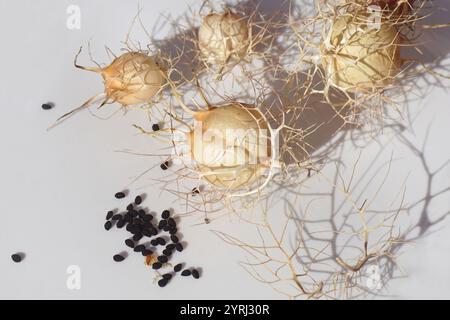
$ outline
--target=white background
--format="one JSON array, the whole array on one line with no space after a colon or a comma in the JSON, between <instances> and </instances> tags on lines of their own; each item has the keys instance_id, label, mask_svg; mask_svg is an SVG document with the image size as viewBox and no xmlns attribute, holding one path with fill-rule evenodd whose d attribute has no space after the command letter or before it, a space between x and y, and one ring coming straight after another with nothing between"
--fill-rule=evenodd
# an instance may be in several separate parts
<instances>
[{"instance_id":1,"label":"white background","mask_svg":"<svg viewBox=\"0 0 450 320\"><path fill-rule=\"evenodd\" d=\"M0 0L1 75L0 80L0 134L1 140L0 203L0 298L86 299L95 298L156 299L183 298L264 299L283 298L269 287L256 281L243 271L237 263L240 257L238 251L216 238L209 230L218 228L232 230L237 226L225 219L215 221L209 225L192 226L203 219L202 215L182 221L183 233L189 245L179 258L203 269L203 277L199 280L176 278L167 288L161 289L154 284L152 272L145 267L141 257L133 254L121 264L112 262L112 255L125 249L123 231L104 232L103 225L106 211L119 205L112 195L125 186L136 176L160 161L149 158L114 152L125 149L150 151L156 148L152 140L137 135L131 124L140 121L141 113L131 111L124 118L120 112L107 121L100 121L85 111L49 133L45 130L57 117L103 89L98 75L73 69L72 60L79 47L91 40L96 61L108 61L103 49L105 45L118 50L137 11L137 2L113 0L60 1ZM450 298L450 226L447 219L431 229L431 233L407 248L399 258L406 277L391 281L386 291L393 298ZM445 89L450 81L443 81L443 88L432 87L427 95L408 105L418 115L408 136L420 146L424 141L427 128L431 127L427 142L426 155L433 168L450 159L449 139L450 129L449 93ZM398 181L408 177L407 192L410 200L420 197L426 182L420 172L420 164L407 152L394 145L395 156L399 162ZM157 167L144 182L131 187L132 192L147 192L146 204L157 213L169 207L181 211L173 197L160 193L150 179L162 174ZM162 1L141 1L143 21L151 26L162 13L170 13L174 17L182 13L192 1L166 0ZM73 3L79 5L82 15L81 30L66 29L66 8ZM79 265L82 273L82 290L68 290L66 286L68 265ZM446 54L444 46L450 41L450 33L436 32L433 40L437 47L428 46L429 52ZM450 199L446 197L430 206L431 211L444 212L450 209ZM449 186L450 170L444 170L437 179L437 188ZM10 254L23 251L27 256L21 264L11 262ZM378 149L370 147L361 160L367 164ZM57 104L53 110L44 111L39 107L48 100ZM389 185L387 192L392 192L399 186ZM84 54L84 64L90 63Z\"/></svg>"}]
</instances>

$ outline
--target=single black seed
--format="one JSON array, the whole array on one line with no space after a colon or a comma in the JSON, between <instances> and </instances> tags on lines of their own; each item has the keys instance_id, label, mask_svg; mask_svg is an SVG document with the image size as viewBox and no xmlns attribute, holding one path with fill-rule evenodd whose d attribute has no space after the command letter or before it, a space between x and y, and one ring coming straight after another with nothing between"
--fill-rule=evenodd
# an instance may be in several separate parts
<instances>
[{"instance_id":1,"label":"single black seed","mask_svg":"<svg viewBox=\"0 0 450 320\"><path fill-rule=\"evenodd\" d=\"M132 218L131 214L128 213L124 215L124 220L126 223L130 223L132 222Z\"/></svg>"},{"instance_id":2,"label":"single black seed","mask_svg":"<svg viewBox=\"0 0 450 320\"><path fill-rule=\"evenodd\" d=\"M186 269L187 270L183 270L181 274L183 276L190 276L192 274L190 270Z\"/></svg>"},{"instance_id":3,"label":"single black seed","mask_svg":"<svg viewBox=\"0 0 450 320\"><path fill-rule=\"evenodd\" d=\"M133 240L131 239L126 239L125 242L126 245L131 248L134 248L135 244Z\"/></svg>"},{"instance_id":4,"label":"single black seed","mask_svg":"<svg viewBox=\"0 0 450 320\"><path fill-rule=\"evenodd\" d=\"M122 255L118 254L117 254L113 256L113 260L117 262L120 262L124 260L125 259Z\"/></svg>"},{"instance_id":5,"label":"single black seed","mask_svg":"<svg viewBox=\"0 0 450 320\"><path fill-rule=\"evenodd\" d=\"M143 218L144 220L145 221L150 222L153 218L154 217L150 214L145 214Z\"/></svg>"},{"instance_id":6,"label":"single black seed","mask_svg":"<svg viewBox=\"0 0 450 320\"><path fill-rule=\"evenodd\" d=\"M176 250L180 252L183 251L183 245L181 243L177 243L176 246Z\"/></svg>"},{"instance_id":7,"label":"single black seed","mask_svg":"<svg viewBox=\"0 0 450 320\"><path fill-rule=\"evenodd\" d=\"M111 221L107 221L104 225L105 230L110 230L112 226L112 225Z\"/></svg>"},{"instance_id":8,"label":"single black seed","mask_svg":"<svg viewBox=\"0 0 450 320\"><path fill-rule=\"evenodd\" d=\"M171 235L170 238L173 243L178 243L179 241L178 237L175 235Z\"/></svg>"},{"instance_id":9,"label":"single black seed","mask_svg":"<svg viewBox=\"0 0 450 320\"><path fill-rule=\"evenodd\" d=\"M161 252L166 256L171 256L172 255L172 251L168 249L165 249Z\"/></svg>"},{"instance_id":10,"label":"single black seed","mask_svg":"<svg viewBox=\"0 0 450 320\"><path fill-rule=\"evenodd\" d=\"M164 287L168 284L168 280L164 279L160 279L158 282L158 284L160 287Z\"/></svg>"},{"instance_id":11,"label":"single black seed","mask_svg":"<svg viewBox=\"0 0 450 320\"><path fill-rule=\"evenodd\" d=\"M163 279L167 280L171 280L172 278L172 274L168 273L163 275L162 274Z\"/></svg>"},{"instance_id":12,"label":"single black seed","mask_svg":"<svg viewBox=\"0 0 450 320\"><path fill-rule=\"evenodd\" d=\"M137 211L133 209L133 210L128 211L130 214L132 218L134 218L138 217L138 213Z\"/></svg>"},{"instance_id":13,"label":"single black seed","mask_svg":"<svg viewBox=\"0 0 450 320\"><path fill-rule=\"evenodd\" d=\"M167 220L161 220L158 225L159 230L160 229L163 229L167 227Z\"/></svg>"},{"instance_id":14,"label":"single black seed","mask_svg":"<svg viewBox=\"0 0 450 320\"><path fill-rule=\"evenodd\" d=\"M168 210L164 210L161 215L163 219L168 219L170 215L170 211Z\"/></svg>"},{"instance_id":15,"label":"single black seed","mask_svg":"<svg viewBox=\"0 0 450 320\"><path fill-rule=\"evenodd\" d=\"M157 246L158 245L158 241L155 239L154 239L150 241L151 245L153 246Z\"/></svg>"},{"instance_id":16,"label":"single black seed","mask_svg":"<svg viewBox=\"0 0 450 320\"><path fill-rule=\"evenodd\" d=\"M113 217L114 213L113 211L108 211L107 215L106 216L106 220L109 220Z\"/></svg>"},{"instance_id":17,"label":"single black seed","mask_svg":"<svg viewBox=\"0 0 450 320\"><path fill-rule=\"evenodd\" d=\"M143 209L139 209L141 210L138 210L138 214L139 218L144 219L146 215L145 211Z\"/></svg>"},{"instance_id":18,"label":"single black seed","mask_svg":"<svg viewBox=\"0 0 450 320\"><path fill-rule=\"evenodd\" d=\"M192 273L192 275L195 279L199 279L200 277L200 276L199 272L195 269L193 269L191 273Z\"/></svg>"},{"instance_id":19,"label":"single black seed","mask_svg":"<svg viewBox=\"0 0 450 320\"><path fill-rule=\"evenodd\" d=\"M177 272L181 271L182 267L182 263L180 263L176 265L175 264L174 271Z\"/></svg>"},{"instance_id":20,"label":"single black seed","mask_svg":"<svg viewBox=\"0 0 450 320\"><path fill-rule=\"evenodd\" d=\"M142 231L142 234L147 237L152 237L153 233L152 233L151 229L147 229L149 228L145 229Z\"/></svg>"},{"instance_id":21,"label":"single black seed","mask_svg":"<svg viewBox=\"0 0 450 320\"><path fill-rule=\"evenodd\" d=\"M168 244L166 247L166 249L171 250L175 249L175 247L176 245L172 243L173 244Z\"/></svg>"},{"instance_id":22,"label":"single black seed","mask_svg":"<svg viewBox=\"0 0 450 320\"><path fill-rule=\"evenodd\" d=\"M168 261L168 257L164 255L160 256L157 257L159 258L157 258L159 262L163 263L167 263Z\"/></svg>"},{"instance_id":23,"label":"single black seed","mask_svg":"<svg viewBox=\"0 0 450 320\"><path fill-rule=\"evenodd\" d=\"M160 168L163 170L167 170L169 167L169 163L170 162L166 161L160 165Z\"/></svg>"},{"instance_id":24,"label":"single black seed","mask_svg":"<svg viewBox=\"0 0 450 320\"><path fill-rule=\"evenodd\" d=\"M22 261L22 258L20 254L13 254L12 256L11 254L11 258L14 262L18 263Z\"/></svg>"},{"instance_id":25,"label":"single black seed","mask_svg":"<svg viewBox=\"0 0 450 320\"><path fill-rule=\"evenodd\" d=\"M166 225L163 229L163 231L168 232L171 230L171 227L167 225L167 227Z\"/></svg>"},{"instance_id":26,"label":"single black seed","mask_svg":"<svg viewBox=\"0 0 450 320\"><path fill-rule=\"evenodd\" d=\"M174 227L176 226L176 222L173 218L169 218L167 221L167 222L170 227Z\"/></svg>"},{"instance_id":27,"label":"single black seed","mask_svg":"<svg viewBox=\"0 0 450 320\"><path fill-rule=\"evenodd\" d=\"M159 125L157 124L153 124L152 126L152 130L155 131L159 131L160 129Z\"/></svg>"},{"instance_id":28,"label":"single black seed","mask_svg":"<svg viewBox=\"0 0 450 320\"><path fill-rule=\"evenodd\" d=\"M155 262L154 264L153 262L152 268L155 270L157 270L161 268L162 266L163 265L159 262Z\"/></svg>"},{"instance_id":29,"label":"single black seed","mask_svg":"<svg viewBox=\"0 0 450 320\"><path fill-rule=\"evenodd\" d=\"M142 202L142 197L140 196L136 196L134 203L137 205L140 205Z\"/></svg>"},{"instance_id":30,"label":"single black seed","mask_svg":"<svg viewBox=\"0 0 450 320\"><path fill-rule=\"evenodd\" d=\"M118 192L115 194L115 198L120 199L125 198L125 196L126 196L124 192Z\"/></svg>"},{"instance_id":31,"label":"single black seed","mask_svg":"<svg viewBox=\"0 0 450 320\"><path fill-rule=\"evenodd\" d=\"M53 105L49 103L45 103L41 105L42 109L47 110L49 110L53 108Z\"/></svg>"},{"instance_id":32,"label":"single black seed","mask_svg":"<svg viewBox=\"0 0 450 320\"><path fill-rule=\"evenodd\" d=\"M119 219L116 225L116 227L120 229L124 227L126 223L123 219Z\"/></svg>"},{"instance_id":33,"label":"single black seed","mask_svg":"<svg viewBox=\"0 0 450 320\"><path fill-rule=\"evenodd\" d=\"M144 245L136 245L138 246L134 247L134 251L137 252L141 252L146 249Z\"/></svg>"},{"instance_id":34,"label":"single black seed","mask_svg":"<svg viewBox=\"0 0 450 320\"><path fill-rule=\"evenodd\" d=\"M171 228L167 231L169 231L169 234L174 235L176 234L178 230L176 229L178 228Z\"/></svg>"},{"instance_id":35,"label":"single black seed","mask_svg":"<svg viewBox=\"0 0 450 320\"><path fill-rule=\"evenodd\" d=\"M126 207L127 211L131 211L134 210L134 207L132 203L131 203Z\"/></svg>"},{"instance_id":36,"label":"single black seed","mask_svg":"<svg viewBox=\"0 0 450 320\"><path fill-rule=\"evenodd\" d=\"M159 237L155 240L158 241L158 244L163 246L166 245L166 240L163 238Z\"/></svg>"},{"instance_id":37,"label":"single black seed","mask_svg":"<svg viewBox=\"0 0 450 320\"><path fill-rule=\"evenodd\" d=\"M142 233L137 233L133 235L133 239L134 241L138 241L142 239L143 235Z\"/></svg>"},{"instance_id":38,"label":"single black seed","mask_svg":"<svg viewBox=\"0 0 450 320\"><path fill-rule=\"evenodd\" d=\"M142 253L142 255L146 257L147 256L151 256L153 253L153 251L148 249L144 249L141 253Z\"/></svg>"},{"instance_id":39,"label":"single black seed","mask_svg":"<svg viewBox=\"0 0 450 320\"><path fill-rule=\"evenodd\" d=\"M122 216L119 214L114 215L112 216L112 220L117 220L122 219Z\"/></svg>"}]
</instances>

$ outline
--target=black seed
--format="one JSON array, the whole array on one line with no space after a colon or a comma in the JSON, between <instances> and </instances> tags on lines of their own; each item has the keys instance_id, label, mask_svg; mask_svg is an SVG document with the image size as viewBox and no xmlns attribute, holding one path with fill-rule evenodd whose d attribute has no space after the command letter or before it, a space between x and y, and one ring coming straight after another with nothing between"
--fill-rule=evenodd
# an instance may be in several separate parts
<instances>
[{"instance_id":1,"label":"black seed","mask_svg":"<svg viewBox=\"0 0 450 320\"><path fill-rule=\"evenodd\" d=\"M112 216L112 220L118 220L122 218L123 217L119 214L114 215Z\"/></svg>"},{"instance_id":2,"label":"black seed","mask_svg":"<svg viewBox=\"0 0 450 320\"><path fill-rule=\"evenodd\" d=\"M14 262L18 263L22 261L22 258L20 254L13 254L12 256L11 254L11 258Z\"/></svg>"},{"instance_id":3,"label":"black seed","mask_svg":"<svg viewBox=\"0 0 450 320\"><path fill-rule=\"evenodd\" d=\"M164 249L162 253L166 256L171 256L172 255L172 251L168 249Z\"/></svg>"},{"instance_id":4,"label":"black seed","mask_svg":"<svg viewBox=\"0 0 450 320\"><path fill-rule=\"evenodd\" d=\"M175 246L177 245L173 244L168 244L166 247L166 249L171 250L175 249Z\"/></svg>"},{"instance_id":5,"label":"black seed","mask_svg":"<svg viewBox=\"0 0 450 320\"><path fill-rule=\"evenodd\" d=\"M199 272L195 269L192 270L192 275L195 279L199 279L200 277L200 276Z\"/></svg>"},{"instance_id":6,"label":"black seed","mask_svg":"<svg viewBox=\"0 0 450 320\"><path fill-rule=\"evenodd\" d=\"M125 198L125 196L126 196L124 192L118 192L115 194L115 198L120 199Z\"/></svg>"},{"instance_id":7,"label":"black seed","mask_svg":"<svg viewBox=\"0 0 450 320\"><path fill-rule=\"evenodd\" d=\"M131 239L126 239L125 242L126 245L131 248L134 248L135 244L133 240Z\"/></svg>"},{"instance_id":8,"label":"black seed","mask_svg":"<svg viewBox=\"0 0 450 320\"><path fill-rule=\"evenodd\" d=\"M159 125L157 124L153 124L152 126L152 130L155 131L159 131L160 129Z\"/></svg>"},{"instance_id":9,"label":"black seed","mask_svg":"<svg viewBox=\"0 0 450 320\"><path fill-rule=\"evenodd\" d=\"M168 230L171 235L172 235L176 234L178 230L176 229L178 228L171 228Z\"/></svg>"},{"instance_id":10,"label":"black seed","mask_svg":"<svg viewBox=\"0 0 450 320\"><path fill-rule=\"evenodd\" d=\"M154 252L148 249L144 249L141 253L142 253L142 255L146 257L147 256L151 256L153 253Z\"/></svg>"},{"instance_id":11,"label":"black seed","mask_svg":"<svg viewBox=\"0 0 450 320\"><path fill-rule=\"evenodd\" d=\"M168 261L168 257L163 255L161 256L160 256L157 258L159 262L163 263L167 263Z\"/></svg>"},{"instance_id":12,"label":"black seed","mask_svg":"<svg viewBox=\"0 0 450 320\"><path fill-rule=\"evenodd\" d=\"M152 268L155 270L157 270L161 268L162 266L163 265L159 262L155 262L154 264L153 262Z\"/></svg>"},{"instance_id":13,"label":"black seed","mask_svg":"<svg viewBox=\"0 0 450 320\"><path fill-rule=\"evenodd\" d=\"M183 276L190 276L192 274L190 270L186 269L187 270L183 270L181 274Z\"/></svg>"},{"instance_id":14,"label":"black seed","mask_svg":"<svg viewBox=\"0 0 450 320\"><path fill-rule=\"evenodd\" d=\"M139 209L141 210L138 210L138 214L139 218L144 219L144 218L146 215L145 211L143 209Z\"/></svg>"},{"instance_id":15,"label":"black seed","mask_svg":"<svg viewBox=\"0 0 450 320\"><path fill-rule=\"evenodd\" d=\"M127 223L131 223L132 221L132 217L130 213L128 211L124 216L124 221Z\"/></svg>"},{"instance_id":16,"label":"black seed","mask_svg":"<svg viewBox=\"0 0 450 320\"><path fill-rule=\"evenodd\" d=\"M179 241L178 237L175 235L171 235L170 238L173 243L178 243Z\"/></svg>"},{"instance_id":17,"label":"black seed","mask_svg":"<svg viewBox=\"0 0 450 320\"><path fill-rule=\"evenodd\" d=\"M182 267L182 263L180 263L176 265L175 264L174 271L177 272L181 271Z\"/></svg>"},{"instance_id":18,"label":"black seed","mask_svg":"<svg viewBox=\"0 0 450 320\"><path fill-rule=\"evenodd\" d=\"M168 273L163 275L162 274L163 279L168 280L168 281L172 279L172 274Z\"/></svg>"},{"instance_id":19,"label":"black seed","mask_svg":"<svg viewBox=\"0 0 450 320\"><path fill-rule=\"evenodd\" d=\"M113 217L114 213L113 211L108 211L107 215L106 216L106 220L109 220Z\"/></svg>"},{"instance_id":20,"label":"black seed","mask_svg":"<svg viewBox=\"0 0 450 320\"><path fill-rule=\"evenodd\" d=\"M137 211L133 209L133 210L128 211L130 214L132 218L134 218L138 217L138 213Z\"/></svg>"},{"instance_id":21,"label":"black seed","mask_svg":"<svg viewBox=\"0 0 450 320\"><path fill-rule=\"evenodd\" d=\"M168 284L168 280L164 279L160 279L158 282L158 284L160 287L164 287Z\"/></svg>"},{"instance_id":22,"label":"black seed","mask_svg":"<svg viewBox=\"0 0 450 320\"><path fill-rule=\"evenodd\" d=\"M126 207L127 211L131 211L134 210L134 207L132 203L131 203Z\"/></svg>"},{"instance_id":23,"label":"black seed","mask_svg":"<svg viewBox=\"0 0 450 320\"><path fill-rule=\"evenodd\" d=\"M118 254L117 254L113 256L113 260L117 262L120 262L124 260L125 259L122 255Z\"/></svg>"},{"instance_id":24,"label":"black seed","mask_svg":"<svg viewBox=\"0 0 450 320\"><path fill-rule=\"evenodd\" d=\"M158 245L158 241L155 239L154 239L150 241L151 245L153 246L157 246Z\"/></svg>"},{"instance_id":25,"label":"black seed","mask_svg":"<svg viewBox=\"0 0 450 320\"><path fill-rule=\"evenodd\" d=\"M169 218L167 221L167 222L170 227L174 227L176 226L176 222L173 218Z\"/></svg>"},{"instance_id":26,"label":"black seed","mask_svg":"<svg viewBox=\"0 0 450 320\"><path fill-rule=\"evenodd\" d=\"M134 246L134 251L137 252L141 252L146 249L144 245L139 245L135 247Z\"/></svg>"},{"instance_id":27,"label":"black seed","mask_svg":"<svg viewBox=\"0 0 450 320\"><path fill-rule=\"evenodd\" d=\"M124 227L126 223L123 219L119 219L116 225L116 227L120 229Z\"/></svg>"},{"instance_id":28,"label":"black seed","mask_svg":"<svg viewBox=\"0 0 450 320\"><path fill-rule=\"evenodd\" d=\"M163 231L168 232L171 230L171 227L167 225L167 227L166 225L163 229Z\"/></svg>"},{"instance_id":29,"label":"black seed","mask_svg":"<svg viewBox=\"0 0 450 320\"><path fill-rule=\"evenodd\" d=\"M163 229L167 227L167 220L161 220L158 225L159 230L160 229Z\"/></svg>"},{"instance_id":30,"label":"black seed","mask_svg":"<svg viewBox=\"0 0 450 320\"><path fill-rule=\"evenodd\" d=\"M160 165L160 168L163 170L167 170L169 167L169 163L170 162L166 161Z\"/></svg>"},{"instance_id":31,"label":"black seed","mask_svg":"<svg viewBox=\"0 0 450 320\"><path fill-rule=\"evenodd\" d=\"M41 105L42 109L47 110L49 110L53 108L53 105L49 103L46 103Z\"/></svg>"},{"instance_id":32,"label":"black seed","mask_svg":"<svg viewBox=\"0 0 450 320\"><path fill-rule=\"evenodd\" d=\"M147 237L152 237L153 233L152 233L151 229L147 229L149 228L145 229L142 231L142 234Z\"/></svg>"},{"instance_id":33,"label":"black seed","mask_svg":"<svg viewBox=\"0 0 450 320\"><path fill-rule=\"evenodd\" d=\"M169 210L165 210L161 213L163 214L161 215L163 219L168 219L170 215L170 211Z\"/></svg>"},{"instance_id":34,"label":"black seed","mask_svg":"<svg viewBox=\"0 0 450 320\"><path fill-rule=\"evenodd\" d=\"M176 250L180 252L183 251L183 245L181 243L177 243L176 246Z\"/></svg>"},{"instance_id":35,"label":"black seed","mask_svg":"<svg viewBox=\"0 0 450 320\"><path fill-rule=\"evenodd\" d=\"M150 214L145 214L143 218L145 220L143 221L150 222L153 218L154 217Z\"/></svg>"},{"instance_id":36,"label":"black seed","mask_svg":"<svg viewBox=\"0 0 450 320\"><path fill-rule=\"evenodd\" d=\"M104 225L105 230L110 230L112 226L112 225L111 221L107 221Z\"/></svg>"},{"instance_id":37,"label":"black seed","mask_svg":"<svg viewBox=\"0 0 450 320\"><path fill-rule=\"evenodd\" d=\"M140 205L142 202L142 197L140 196L136 196L134 203L137 205Z\"/></svg>"},{"instance_id":38,"label":"black seed","mask_svg":"<svg viewBox=\"0 0 450 320\"><path fill-rule=\"evenodd\" d=\"M166 240L163 238L159 237L155 240L159 243L158 244L163 246L166 245Z\"/></svg>"},{"instance_id":39,"label":"black seed","mask_svg":"<svg viewBox=\"0 0 450 320\"><path fill-rule=\"evenodd\" d=\"M141 238L142 240L143 234L141 233L135 233L133 236L133 240L135 241L139 241Z\"/></svg>"}]
</instances>

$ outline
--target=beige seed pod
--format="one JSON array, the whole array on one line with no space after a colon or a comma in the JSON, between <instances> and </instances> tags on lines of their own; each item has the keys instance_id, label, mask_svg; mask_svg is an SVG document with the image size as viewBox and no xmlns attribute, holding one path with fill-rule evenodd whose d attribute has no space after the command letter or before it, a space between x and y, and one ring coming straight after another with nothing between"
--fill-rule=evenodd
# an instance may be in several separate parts
<instances>
[{"instance_id":1,"label":"beige seed pod","mask_svg":"<svg viewBox=\"0 0 450 320\"><path fill-rule=\"evenodd\" d=\"M241 59L247 55L250 43L250 30L248 26L248 21L243 17L231 12L226 12L220 14L216 13L210 14L204 17L198 33L198 38L199 48L203 57L207 63L222 65L231 59Z\"/></svg>"},{"instance_id":2,"label":"beige seed pod","mask_svg":"<svg viewBox=\"0 0 450 320\"><path fill-rule=\"evenodd\" d=\"M394 25L383 20L377 25L364 14L358 13L354 14L345 14L337 18L333 24L330 31L321 46L322 64L329 82L334 86L346 91L374 91L385 88L393 83L400 70L402 63L399 46L401 42L400 34Z\"/></svg>"},{"instance_id":3,"label":"beige seed pod","mask_svg":"<svg viewBox=\"0 0 450 320\"><path fill-rule=\"evenodd\" d=\"M235 102L217 107L212 107L207 111L195 112L194 117L197 123L194 130L188 134L188 138L190 145L192 158L198 166L200 173L206 181L217 187L232 190L248 187L259 177L271 153L270 132L267 122L259 110L253 106Z\"/></svg>"},{"instance_id":4,"label":"beige seed pod","mask_svg":"<svg viewBox=\"0 0 450 320\"><path fill-rule=\"evenodd\" d=\"M102 99L100 107L109 102L117 102L125 107L135 105L143 104L151 102L152 98L163 88L166 80L166 76L164 72L151 56L138 52L127 52L114 59L112 63L105 68L95 67L86 67L78 65L76 60L81 51L81 48L75 59L75 66L81 69L102 74L104 85L104 93L96 95L88 100L82 105L65 114L58 119L49 129L57 125L75 113L90 106L95 100Z\"/></svg>"}]
</instances>

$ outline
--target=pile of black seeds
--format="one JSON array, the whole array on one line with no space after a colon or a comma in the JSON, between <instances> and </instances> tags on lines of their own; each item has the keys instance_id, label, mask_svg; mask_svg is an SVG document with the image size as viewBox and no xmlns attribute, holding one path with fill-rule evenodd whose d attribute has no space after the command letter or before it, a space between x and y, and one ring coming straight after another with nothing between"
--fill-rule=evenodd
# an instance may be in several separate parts
<instances>
[{"instance_id":1,"label":"pile of black seeds","mask_svg":"<svg viewBox=\"0 0 450 320\"><path fill-rule=\"evenodd\" d=\"M124 241L125 246L147 258L155 258L151 264L152 270L158 270L170 262L176 252L181 252L185 249L181 242L176 220L172 217L169 210L164 210L161 214L161 219L148 212L147 208L140 207L143 202L143 196L137 195L134 200L126 206L126 211L117 213L112 210L107 212L104 226L105 230L109 230L114 227L120 229L124 228L130 234ZM173 271L161 275L161 279L157 282L160 287L165 287L176 274L181 271L181 276L185 277L190 276L196 279L200 278L200 274L197 269L189 268L183 268L184 263L178 263L173 267ZM125 260L127 255L123 253L113 255L113 261L120 262ZM115 199L124 199L128 194L127 190L115 194Z\"/></svg>"}]
</instances>

